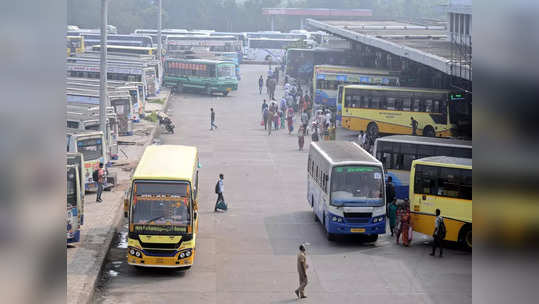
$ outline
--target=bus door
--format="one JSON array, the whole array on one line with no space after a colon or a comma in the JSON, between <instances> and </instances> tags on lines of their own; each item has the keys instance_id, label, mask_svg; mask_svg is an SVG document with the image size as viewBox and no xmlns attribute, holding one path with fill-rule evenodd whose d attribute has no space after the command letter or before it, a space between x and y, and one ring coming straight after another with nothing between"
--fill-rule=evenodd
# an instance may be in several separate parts
<instances>
[{"instance_id":1,"label":"bus door","mask_svg":"<svg viewBox=\"0 0 539 304\"><path fill-rule=\"evenodd\" d=\"M80 241L80 226L81 224L79 211L82 209L81 197L79 193L80 189L80 185L79 174L77 166L73 165L67 165L67 233L67 242L69 243L76 242Z\"/></svg>"},{"instance_id":2,"label":"bus door","mask_svg":"<svg viewBox=\"0 0 539 304\"><path fill-rule=\"evenodd\" d=\"M80 200L79 219L80 225L84 225L84 212L85 194L84 183L83 185L84 178L83 174L84 158L81 153L67 153L67 164L76 166L78 171L79 179L78 177L79 182L78 183Z\"/></svg>"},{"instance_id":3,"label":"bus door","mask_svg":"<svg viewBox=\"0 0 539 304\"><path fill-rule=\"evenodd\" d=\"M132 131L131 110L131 104L129 98L121 97L123 98L111 98L110 102L111 102L112 108L113 106L117 115L119 135L125 136L128 135L132 135Z\"/></svg>"},{"instance_id":4,"label":"bus door","mask_svg":"<svg viewBox=\"0 0 539 304\"><path fill-rule=\"evenodd\" d=\"M112 160L117 160L119 155L118 154L118 122L116 113L112 112L113 113L107 113L108 125L108 130L109 136L107 136L108 141L110 146L110 156Z\"/></svg>"}]
</instances>

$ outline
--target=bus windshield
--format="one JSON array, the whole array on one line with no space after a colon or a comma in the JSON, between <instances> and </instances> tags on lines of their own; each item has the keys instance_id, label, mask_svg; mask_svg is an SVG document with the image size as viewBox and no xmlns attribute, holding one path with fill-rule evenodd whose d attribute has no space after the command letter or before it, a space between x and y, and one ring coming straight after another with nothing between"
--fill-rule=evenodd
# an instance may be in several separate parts
<instances>
[{"instance_id":1,"label":"bus windshield","mask_svg":"<svg viewBox=\"0 0 539 304\"><path fill-rule=\"evenodd\" d=\"M228 64L224 65L218 65L217 76L220 77L227 77L234 78L236 77L235 72L235 66L233 65Z\"/></svg>"},{"instance_id":2,"label":"bus windshield","mask_svg":"<svg viewBox=\"0 0 539 304\"><path fill-rule=\"evenodd\" d=\"M352 165L354 166L341 166L333 168L331 179L331 204L335 206L384 206L384 182L382 178L382 172L380 168L371 166Z\"/></svg>"},{"instance_id":3,"label":"bus windshield","mask_svg":"<svg viewBox=\"0 0 539 304\"><path fill-rule=\"evenodd\" d=\"M67 202L68 206L72 205L70 206L76 207L77 203L76 194L77 187L75 171L73 170L69 170L67 174Z\"/></svg>"},{"instance_id":4,"label":"bus windshield","mask_svg":"<svg viewBox=\"0 0 539 304\"><path fill-rule=\"evenodd\" d=\"M160 232L167 233L187 233L187 228L191 223L190 203L189 194L189 185L185 183L136 182L134 187L135 191L135 197L133 201L133 215L132 220L134 225L138 226L135 230L145 233L156 233ZM171 229L160 229L156 230L150 226L167 226Z\"/></svg>"},{"instance_id":5,"label":"bus windshield","mask_svg":"<svg viewBox=\"0 0 539 304\"><path fill-rule=\"evenodd\" d=\"M102 153L102 142L101 138L89 138L91 139L86 139L80 140L77 142L78 152L80 152L83 154L85 161L95 160L103 156Z\"/></svg>"}]
</instances>

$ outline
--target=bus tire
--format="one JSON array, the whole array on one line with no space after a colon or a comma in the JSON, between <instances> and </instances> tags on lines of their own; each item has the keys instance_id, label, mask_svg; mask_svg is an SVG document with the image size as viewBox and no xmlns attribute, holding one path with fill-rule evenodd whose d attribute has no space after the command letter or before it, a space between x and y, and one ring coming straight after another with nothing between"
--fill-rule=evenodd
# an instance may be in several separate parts
<instances>
[{"instance_id":1,"label":"bus tire","mask_svg":"<svg viewBox=\"0 0 539 304\"><path fill-rule=\"evenodd\" d=\"M374 122L370 122L367 127L367 134L371 136L371 138L375 139L378 137L379 133L379 129L376 123Z\"/></svg>"},{"instance_id":2,"label":"bus tire","mask_svg":"<svg viewBox=\"0 0 539 304\"><path fill-rule=\"evenodd\" d=\"M335 239L335 234L329 232L329 229L326 225L326 217L324 212L323 216L323 220L324 228L326 231L326 237L328 241L334 241Z\"/></svg>"},{"instance_id":3,"label":"bus tire","mask_svg":"<svg viewBox=\"0 0 539 304\"><path fill-rule=\"evenodd\" d=\"M229 91L225 91L221 94L224 94L222 95L226 97L229 93Z\"/></svg>"},{"instance_id":4,"label":"bus tire","mask_svg":"<svg viewBox=\"0 0 539 304\"><path fill-rule=\"evenodd\" d=\"M433 127L429 125L427 126L423 129L423 136L428 137L435 137L435 132Z\"/></svg>"},{"instance_id":5,"label":"bus tire","mask_svg":"<svg viewBox=\"0 0 539 304\"><path fill-rule=\"evenodd\" d=\"M178 93L182 93L183 91L183 85L181 83L177 83L176 88L176 92Z\"/></svg>"},{"instance_id":6,"label":"bus tire","mask_svg":"<svg viewBox=\"0 0 539 304\"><path fill-rule=\"evenodd\" d=\"M367 242L376 242L378 238L378 234L370 234L372 235L367 235Z\"/></svg>"},{"instance_id":7,"label":"bus tire","mask_svg":"<svg viewBox=\"0 0 539 304\"><path fill-rule=\"evenodd\" d=\"M467 250L472 250L472 226L469 224L465 224L461 229L459 233L459 243Z\"/></svg>"}]
</instances>

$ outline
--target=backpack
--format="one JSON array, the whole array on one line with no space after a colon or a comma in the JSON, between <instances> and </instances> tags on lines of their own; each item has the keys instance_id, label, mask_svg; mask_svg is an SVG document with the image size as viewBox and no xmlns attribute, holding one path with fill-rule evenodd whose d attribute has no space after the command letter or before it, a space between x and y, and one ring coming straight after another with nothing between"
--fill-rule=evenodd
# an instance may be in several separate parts
<instances>
[{"instance_id":1,"label":"backpack","mask_svg":"<svg viewBox=\"0 0 539 304\"><path fill-rule=\"evenodd\" d=\"M312 141L317 142L319 140L318 135L316 132L312 134L311 137Z\"/></svg>"},{"instance_id":2,"label":"backpack","mask_svg":"<svg viewBox=\"0 0 539 304\"><path fill-rule=\"evenodd\" d=\"M442 241L445 238L446 234L446 227L444 222L443 219L442 219L439 224L438 232L438 236Z\"/></svg>"},{"instance_id":3,"label":"backpack","mask_svg":"<svg viewBox=\"0 0 539 304\"><path fill-rule=\"evenodd\" d=\"M92 178L94 182L98 182L99 176L99 170L97 169L95 169L92 174Z\"/></svg>"},{"instance_id":4,"label":"backpack","mask_svg":"<svg viewBox=\"0 0 539 304\"><path fill-rule=\"evenodd\" d=\"M218 180L215 186L215 193L218 194L220 193L219 181Z\"/></svg>"}]
</instances>

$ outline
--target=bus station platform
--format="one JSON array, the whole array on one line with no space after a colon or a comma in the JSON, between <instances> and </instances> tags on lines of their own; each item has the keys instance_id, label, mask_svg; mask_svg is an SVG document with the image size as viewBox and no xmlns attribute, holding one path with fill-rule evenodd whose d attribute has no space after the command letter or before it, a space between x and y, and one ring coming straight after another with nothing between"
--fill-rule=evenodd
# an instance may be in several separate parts
<instances>
[{"instance_id":1,"label":"bus station platform","mask_svg":"<svg viewBox=\"0 0 539 304\"><path fill-rule=\"evenodd\" d=\"M99 203L95 201L96 193L87 193L85 197L84 214L84 223L81 228L81 241L67 246L67 284L66 303L80 304L92 302L96 285L109 248L116 233L121 225L123 216L123 198L131 176L146 146L150 145L159 133L158 122L153 122L141 119L139 123L134 124L134 130L133 135L119 137L119 141L125 143L119 146L119 159L113 162L112 167L108 169L110 173L116 173L118 180L117 185L109 191L104 191L102 195L103 202ZM170 94L169 89L162 89L157 97L151 98L162 100L158 102L147 101L145 110L148 115L153 111L166 111Z\"/></svg>"}]
</instances>

